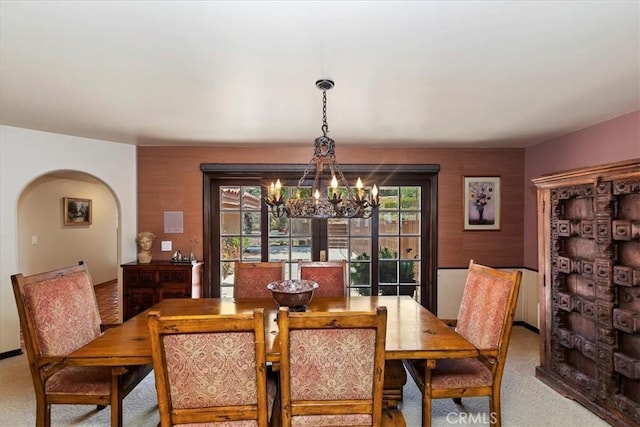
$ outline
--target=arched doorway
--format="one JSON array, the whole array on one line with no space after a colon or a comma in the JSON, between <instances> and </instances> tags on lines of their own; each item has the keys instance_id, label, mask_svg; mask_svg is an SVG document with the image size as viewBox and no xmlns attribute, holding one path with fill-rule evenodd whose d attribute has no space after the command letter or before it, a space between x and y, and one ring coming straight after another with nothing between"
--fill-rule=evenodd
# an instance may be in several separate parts
<instances>
[{"instance_id":1,"label":"arched doorway","mask_svg":"<svg viewBox=\"0 0 640 427\"><path fill-rule=\"evenodd\" d=\"M89 174L82 172L65 170L50 172L37 178L27 185L20 195L17 208L18 226L18 259L19 271L26 275L50 270L74 264L81 260L87 261L95 284L117 281L119 268L119 221L118 217L119 205L112 191L104 182ZM91 224L65 225L64 198L77 198L91 200Z\"/></svg>"}]
</instances>

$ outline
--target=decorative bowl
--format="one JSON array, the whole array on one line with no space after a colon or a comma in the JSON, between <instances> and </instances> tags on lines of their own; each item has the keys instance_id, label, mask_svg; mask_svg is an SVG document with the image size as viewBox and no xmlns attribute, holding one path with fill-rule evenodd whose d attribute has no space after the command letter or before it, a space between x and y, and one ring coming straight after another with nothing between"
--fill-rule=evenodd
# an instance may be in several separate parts
<instances>
[{"instance_id":1,"label":"decorative bowl","mask_svg":"<svg viewBox=\"0 0 640 427\"><path fill-rule=\"evenodd\" d=\"M294 309L304 308L311 300L315 289L319 286L316 282L308 280L285 280L268 283L267 287L272 293L274 299L278 304L280 306L287 306Z\"/></svg>"}]
</instances>

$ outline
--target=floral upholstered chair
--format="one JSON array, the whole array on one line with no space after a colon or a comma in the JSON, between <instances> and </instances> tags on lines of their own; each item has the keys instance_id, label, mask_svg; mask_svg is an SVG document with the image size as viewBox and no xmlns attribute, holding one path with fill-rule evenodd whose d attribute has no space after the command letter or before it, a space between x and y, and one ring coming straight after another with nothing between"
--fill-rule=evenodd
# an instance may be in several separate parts
<instances>
[{"instance_id":1,"label":"floral upholstered chair","mask_svg":"<svg viewBox=\"0 0 640 427\"><path fill-rule=\"evenodd\" d=\"M29 276L17 274L11 276L12 283L36 396L36 426L49 426L51 422L51 404L72 404L97 405L100 409L111 404L111 426L122 426L122 399L151 371L151 365L126 368L119 367L65 366L64 359L68 355L101 335L101 320L91 278L85 261L78 265Z\"/></svg>"},{"instance_id":2,"label":"floral upholstered chair","mask_svg":"<svg viewBox=\"0 0 640 427\"><path fill-rule=\"evenodd\" d=\"M203 423L208 426L263 427L268 426L276 392L276 382L267 379L264 312L261 308L250 313L227 315L200 315L162 316L159 310L151 310L148 315L148 322L161 426Z\"/></svg>"},{"instance_id":3,"label":"floral upholstered chair","mask_svg":"<svg viewBox=\"0 0 640 427\"><path fill-rule=\"evenodd\" d=\"M500 390L522 274L520 271L502 271L477 264L471 259L455 330L478 349L479 357L468 359L455 359L420 361L405 361L405 365L423 394L423 425L431 426L431 400L450 397L459 403L461 397L480 396L488 396L490 413L488 418L492 425L501 426Z\"/></svg>"},{"instance_id":4,"label":"floral upholstered chair","mask_svg":"<svg viewBox=\"0 0 640 427\"><path fill-rule=\"evenodd\" d=\"M323 262L315 261L298 261L299 275L299 279L314 281L320 285L314 292L314 297L337 296L345 296L347 287L346 272L346 261L327 261Z\"/></svg>"},{"instance_id":5,"label":"floral upholstered chair","mask_svg":"<svg viewBox=\"0 0 640 427\"><path fill-rule=\"evenodd\" d=\"M266 287L270 282L284 280L285 261L277 262L242 262L236 261L234 267L234 283L233 298L272 298L272 292Z\"/></svg>"},{"instance_id":6,"label":"floral upholstered chair","mask_svg":"<svg viewBox=\"0 0 640 427\"><path fill-rule=\"evenodd\" d=\"M347 265L345 260L340 261L298 261L299 279L310 280L317 282L319 286L314 292L314 297L326 297L343 296L347 295ZM387 360L385 364L385 373L383 397L384 407L396 408L398 404L403 398L403 387L406 382L407 378L406 372L400 360Z\"/></svg>"},{"instance_id":7,"label":"floral upholstered chair","mask_svg":"<svg viewBox=\"0 0 640 427\"><path fill-rule=\"evenodd\" d=\"M378 307L375 312L289 312L287 307L281 307L277 317L279 332L280 356L280 368L281 426L320 426L324 425L343 426L378 426L385 425L383 418L382 393L384 374L386 322L386 307Z\"/></svg>"}]
</instances>

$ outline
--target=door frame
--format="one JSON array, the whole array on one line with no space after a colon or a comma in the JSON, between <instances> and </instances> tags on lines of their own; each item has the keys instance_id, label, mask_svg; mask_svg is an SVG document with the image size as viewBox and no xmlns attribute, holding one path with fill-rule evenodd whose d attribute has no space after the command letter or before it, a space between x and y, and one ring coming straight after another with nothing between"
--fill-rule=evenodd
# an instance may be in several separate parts
<instances>
[{"instance_id":1,"label":"door frame","mask_svg":"<svg viewBox=\"0 0 640 427\"><path fill-rule=\"evenodd\" d=\"M438 239L437 229L438 217L438 174L441 167L437 164L404 164L382 165L360 164L341 164L340 168L347 175L360 175L366 183L375 181L378 186L391 185L402 185L408 182L419 182L423 189L423 216L424 222L422 230L422 282L420 300L425 307L437 315L437 261ZM214 261L212 241L219 237L213 235L218 227L212 221L219 208L218 196L214 189L218 187L220 181L229 181L229 186L241 181L254 181L259 180L262 184L263 198L268 193L267 183L279 178L293 179L298 180L307 165L303 164L258 164L204 163L199 166L203 174L203 242L204 268L202 288L204 297L219 297L220 286L212 286L220 278L219 263Z\"/></svg>"}]
</instances>

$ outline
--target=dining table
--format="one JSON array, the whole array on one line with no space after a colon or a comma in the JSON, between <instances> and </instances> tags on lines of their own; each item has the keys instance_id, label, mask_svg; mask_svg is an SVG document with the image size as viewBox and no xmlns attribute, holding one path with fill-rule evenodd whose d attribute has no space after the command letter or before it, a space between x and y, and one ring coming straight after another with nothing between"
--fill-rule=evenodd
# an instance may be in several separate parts
<instances>
[{"instance_id":1,"label":"dining table","mask_svg":"<svg viewBox=\"0 0 640 427\"><path fill-rule=\"evenodd\" d=\"M164 300L115 327L108 329L99 337L68 355L64 361L67 365L123 367L153 363L147 323L148 310L158 309L162 315L193 315L250 313L255 308L263 308L265 313L265 336L267 351L267 362L278 363L280 357L276 317L279 307L272 298L239 299L225 298L178 298ZM373 311L381 305L387 308L387 325L385 349L385 357L387 361L409 359L425 360L425 368L432 367L437 359L477 357L478 351L476 347L414 299L408 296L346 296L342 297L315 297L306 305L306 311L326 312Z\"/></svg>"}]
</instances>

